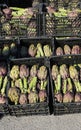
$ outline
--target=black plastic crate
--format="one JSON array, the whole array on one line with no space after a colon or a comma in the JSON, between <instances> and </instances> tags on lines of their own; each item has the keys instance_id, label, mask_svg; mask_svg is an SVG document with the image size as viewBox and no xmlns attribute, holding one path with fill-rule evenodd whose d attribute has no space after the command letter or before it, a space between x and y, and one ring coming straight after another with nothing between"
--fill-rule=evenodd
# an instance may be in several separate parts
<instances>
[{"instance_id":1,"label":"black plastic crate","mask_svg":"<svg viewBox=\"0 0 81 130\"><path fill-rule=\"evenodd\" d=\"M54 115L61 115L66 114L77 113L81 113L81 102L74 102L68 103L70 102L66 103L61 102L63 103L61 103L57 102L55 97L54 96L54 84L52 78L51 73L50 73L51 87L52 93L53 103L53 107ZM51 72L52 65L59 65L57 66L64 64L66 64L68 66L69 65L80 64L81 62L81 55L79 56L73 56L72 59L68 58L60 57L52 57L50 60L50 72ZM73 90L74 95L76 93L74 89Z\"/></svg>"},{"instance_id":2,"label":"black plastic crate","mask_svg":"<svg viewBox=\"0 0 81 130\"><path fill-rule=\"evenodd\" d=\"M62 36L60 40L60 38L55 38L55 43L54 41L55 45L55 50L54 55L56 55L56 50L59 46L60 47L63 49L63 56L68 56L69 58L69 55L71 59L71 56L72 55L72 56L75 55L75 54L66 54L68 55L64 54L64 46L67 45L71 48L71 52L73 47L73 46L78 45L81 49L81 43L80 45L81 41L81 38L76 38L78 37L72 38L62 38ZM78 54L77 55L81 55L81 52Z\"/></svg>"},{"instance_id":3,"label":"black plastic crate","mask_svg":"<svg viewBox=\"0 0 81 130\"><path fill-rule=\"evenodd\" d=\"M0 115L8 115L9 114L9 108L8 108L8 100L7 100L8 98L7 98L7 89L9 84L9 81L7 82L7 85L5 89L5 98L6 98L6 103L5 104L0 104ZM3 76L3 79L2 80L4 80L4 78L7 76L8 79L8 70L9 68L8 68L8 63L7 60L2 57L2 58L0 58L0 68L1 66L4 66L4 63L6 65L7 74L5 75L5 77ZM3 95L1 94L1 89L2 89L3 83L2 81L1 88L0 88L0 96ZM1 73L1 70L0 70L0 73ZM1 98L1 97L0 98ZM1 99L0 100L1 100Z\"/></svg>"},{"instance_id":4,"label":"black plastic crate","mask_svg":"<svg viewBox=\"0 0 81 130\"><path fill-rule=\"evenodd\" d=\"M0 39L0 58L4 57L2 58L7 59L11 59L18 58L18 53L19 55L18 50L19 52L18 47L18 39L13 39L15 38L11 39Z\"/></svg>"},{"instance_id":5,"label":"black plastic crate","mask_svg":"<svg viewBox=\"0 0 81 130\"><path fill-rule=\"evenodd\" d=\"M72 37L81 36L81 14L79 14L75 17L65 16L55 16L54 14L50 16L48 13L42 13L41 16L41 20L42 18L41 23L41 27L42 25L41 30L41 35L48 36L48 37L53 36Z\"/></svg>"},{"instance_id":6,"label":"black plastic crate","mask_svg":"<svg viewBox=\"0 0 81 130\"><path fill-rule=\"evenodd\" d=\"M10 106L9 107L10 115L13 116L23 116L27 115L25 116L36 115L48 115L49 113L49 109L47 103L39 103L41 104L37 103L39 104L35 104L21 105L16 105L12 106L14 105Z\"/></svg>"},{"instance_id":7,"label":"black plastic crate","mask_svg":"<svg viewBox=\"0 0 81 130\"><path fill-rule=\"evenodd\" d=\"M35 37L39 35L39 30L38 32L39 27L38 20L38 15L34 16L30 17L32 18L23 18L15 17L9 20L4 21L3 15L0 19L0 37L4 38L9 36L12 37ZM3 21L5 22L2 22Z\"/></svg>"},{"instance_id":8,"label":"black plastic crate","mask_svg":"<svg viewBox=\"0 0 81 130\"><path fill-rule=\"evenodd\" d=\"M63 8L67 10L68 10L79 9L77 8L81 9L81 1L79 0L66 0L68 1L64 0L44 0L44 2L53 7L56 9Z\"/></svg>"},{"instance_id":9,"label":"black plastic crate","mask_svg":"<svg viewBox=\"0 0 81 130\"><path fill-rule=\"evenodd\" d=\"M0 115L4 115L2 116L6 115L9 115L9 108L7 104L1 105L0 103Z\"/></svg>"},{"instance_id":10,"label":"black plastic crate","mask_svg":"<svg viewBox=\"0 0 81 130\"><path fill-rule=\"evenodd\" d=\"M31 104L19 105L13 105L9 100L8 104L9 102L9 109L10 115L15 116L30 115L46 115L50 114L49 109L49 76L46 78L48 79L48 84L46 88L47 96L47 100L44 102L40 102L39 104L39 102ZM15 60L17 59L13 60L10 60L10 68L14 65L18 65L25 64L29 67L30 67L35 64L38 64L39 66L44 65L47 67L47 71L49 66L47 59L46 61L44 58L33 60L35 59L27 59L23 58L25 59L21 59ZM11 85L9 85L8 90L10 86ZM8 95L8 91L7 89L7 93ZM49 72L48 74L49 75Z\"/></svg>"},{"instance_id":11,"label":"black plastic crate","mask_svg":"<svg viewBox=\"0 0 81 130\"><path fill-rule=\"evenodd\" d=\"M66 0L68 1L64 0L54 0L55 6L56 7L58 8L56 9L63 8L64 8L68 10L79 9L77 8L81 9L81 1L79 0Z\"/></svg>"},{"instance_id":12,"label":"black plastic crate","mask_svg":"<svg viewBox=\"0 0 81 130\"><path fill-rule=\"evenodd\" d=\"M19 51L20 49L19 54L19 58L32 58L29 54L28 51L30 45L33 44L35 45L36 48L38 43L40 43L42 46L42 51L43 49L44 44L45 45L49 45L52 51L52 53L51 57L54 53L54 39L52 38L44 37L40 38L42 37L39 37L35 38L21 38L20 41L19 48L20 46ZM24 52L21 50L25 49ZM38 58L34 56L33 58L34 58ZM26 50L26 54L25 52ZM24 47L26 48L23 48ZM43 52L44 52L44 51L43 50ZM23 55L23 53L24 53L24 54ZM37 55L37 54L36 53L36 55ZM41 57L40 56L40 58L41 58Z\"/></svg>"},{"instance_id":13,"label":"black plastic crate","mask_svg":"<svg viewBox=\"0 0 81 130\"><path fill-rule=\"evenodd\" d=\"M75 113L73 114L77 113L81 113L81 103L66 103L64 104L60 103L56 104L57 103L53 104L54 108L54 115L61 115L66 114L70 114Z\"/></svg>"}]
</instances>

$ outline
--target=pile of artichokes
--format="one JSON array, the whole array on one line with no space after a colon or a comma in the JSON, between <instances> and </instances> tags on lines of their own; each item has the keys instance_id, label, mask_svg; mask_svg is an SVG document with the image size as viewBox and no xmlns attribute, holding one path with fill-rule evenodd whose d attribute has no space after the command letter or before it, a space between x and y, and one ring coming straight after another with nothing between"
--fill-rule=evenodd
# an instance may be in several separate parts
<instances>
[{"instance_id":1,"label":"pile of artichokes","mask_svg":"<svg viewBox=\"0 0 81 130\"><path fill-rule=\"evenodd\" d=\"M54 64L52 67L51 73L53 81L54 87L54 93L55 101L58 102L63 103L61 102L65 103L76 102L81 102L81 64L68 65L64 64L63 64L59 66Z\"/></svg>"},{"instance_id":2,"label":"pile of artichokes","mask_svg":"<svg viewBox=\"0 0 81 130\"><path fill-rule=\"evenodd\" d=\"M53 55L52 48L49 44L42 45L41 43L37 43L37 45L33 44L30 44L28 48L28 50L26 46L21 46L20 55L22 57L28 57L26 56L33 57L37 57L35 58L44 57L49 57Z\"/></svg>"},{"instance_id":3,"label":"pile of artichokes","mask_svg":"<svg viewBox=\"0 0 81 130\"><path fill-rule=\"evenodd\" d=\"M44 65L40 66L36 64L31 66L32 67L30 67L25 64L20 64L22 65L14 65L12 66L9 74L10 78L11 85L8 91L8 97L10 101L11 102L16 105L18 104L22 104L21 105L34 103L43 102L47 101L47 88L46 90L48 82L47 77L47 69Z\"/></svg>"},{"instance_id":4,"label":"pile of artichokes","mask_svg":"<svg viewBox=\"0 0 81 130\"><path fill-rule=\"evenodd\" d=\"M8 44L4 43L0 48L0 56L8 58L9 56L9 58L13 58L17 57L17 52L18 54L17 50L18 52L16 43L13 42Z\"/></svg>"},{"instance_id":5,"label":"pile of artichokes","mask_svg":"<svg viewBox=\"0 0 81 130\"><path fill-rule=\"evenodd\" d=\"M1 32L3 36L15 36L19 35L17 36L21 35L30 36L30 37L32 36L36 36L37 32L36 27L36 17L35 13L34 13L32 8L25 8L27 9L22 8L11 7L7 8L6 8L2 10L0 19L1 23L1 28L2 32Z\"/></svg>"},{"instance_id":6,"label":"pile of artichokes","mask_svg":"<svg viewBox=\"0 0 81 130\"><path fill-rule=\"evenodd\" d=\"M81 47L78 45L73 45L73 47L68 46L70 45L65 44L63 48L61 47L57 47L56 51L56 55L59 56L64 55L68 55L73 54L74 55L81 54Z\"/></svg>"}]
</instances>

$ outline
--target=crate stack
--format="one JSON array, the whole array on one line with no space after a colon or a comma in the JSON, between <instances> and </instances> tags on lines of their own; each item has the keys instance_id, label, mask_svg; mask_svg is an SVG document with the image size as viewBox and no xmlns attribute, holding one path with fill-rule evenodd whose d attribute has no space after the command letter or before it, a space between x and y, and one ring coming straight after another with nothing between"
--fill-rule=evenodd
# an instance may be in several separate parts
<instances>
[{"instance_id":1,"label":"crate stack","mask_svg":"<svg viewBox=\"0 0 81 130\"><path fill-rule=\"evenodd\" d=\"M78 0L67 0L69 1L61 0L57 0L51 1L49 0L48 5L46 5L46 7L47 11L42 13L42 27L41 34L46 37L49 37L54 38L54 52L53 56L49 59L50 65L50 75L51 87L53 103L53 109L54 115L68 114L71 113L80 113L81 111L81 102L80 98L81 94L80 88L81 88L80 74L80 70L81 60L80 62L81 54L81 43L80 45L81 37L81 2ZM50 4L53 2L55 4Z\"/></svg>"},{"instance_id":2,"label":"crate stack","mask_svg":"<svg viewBox=\"0 0 81 130\"><path fill-rule=\"evenodd\" d=\"M74 113L81 113L81 53L81 2L78 0L43 0L37 1L39 0L33 0L32 7L28 8L9 7L9 1L7 1L8 6L1 7L0 14L0 114L6 115L9 114L13 116L32 115L46 115L54 113L54 115Z\"/></svg>"}]
</instances>

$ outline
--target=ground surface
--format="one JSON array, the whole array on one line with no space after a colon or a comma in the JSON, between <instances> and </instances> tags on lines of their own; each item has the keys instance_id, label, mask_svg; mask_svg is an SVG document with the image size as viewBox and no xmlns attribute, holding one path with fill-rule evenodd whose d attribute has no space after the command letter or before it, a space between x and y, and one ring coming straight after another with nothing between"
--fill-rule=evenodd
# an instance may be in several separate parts
<instances>
[{"instance_id":1,"label":"ground surface","mask_svg":"<svg viewBox=\"0 0 81 130\"><path fill-rule=\"evenodd\" d=\"M81 130L81 114L73 114L71 115L54 116L52 115L46 116L31 116L25 117L27 116L21 117L13 117L9 116L3 117L0 119L0 130Z\"/></svg>"}]
</instances>

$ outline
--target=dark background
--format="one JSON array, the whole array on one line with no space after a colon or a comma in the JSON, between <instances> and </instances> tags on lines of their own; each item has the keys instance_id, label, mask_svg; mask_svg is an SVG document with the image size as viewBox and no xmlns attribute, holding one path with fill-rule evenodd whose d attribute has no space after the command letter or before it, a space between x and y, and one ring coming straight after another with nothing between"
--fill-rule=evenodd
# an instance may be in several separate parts
<instances>
[{"instance_id":1,"label":"dark background","mask_svg":"<svg viewBox=\"0 0 81 130\"><path fill-rule=\"evenodd\" d=\"M18 7L25 8L33 6L32 5L33 0L0 0L0 4L8 4L6 5L14 7Z\"/></svg>"}]
</instances>

